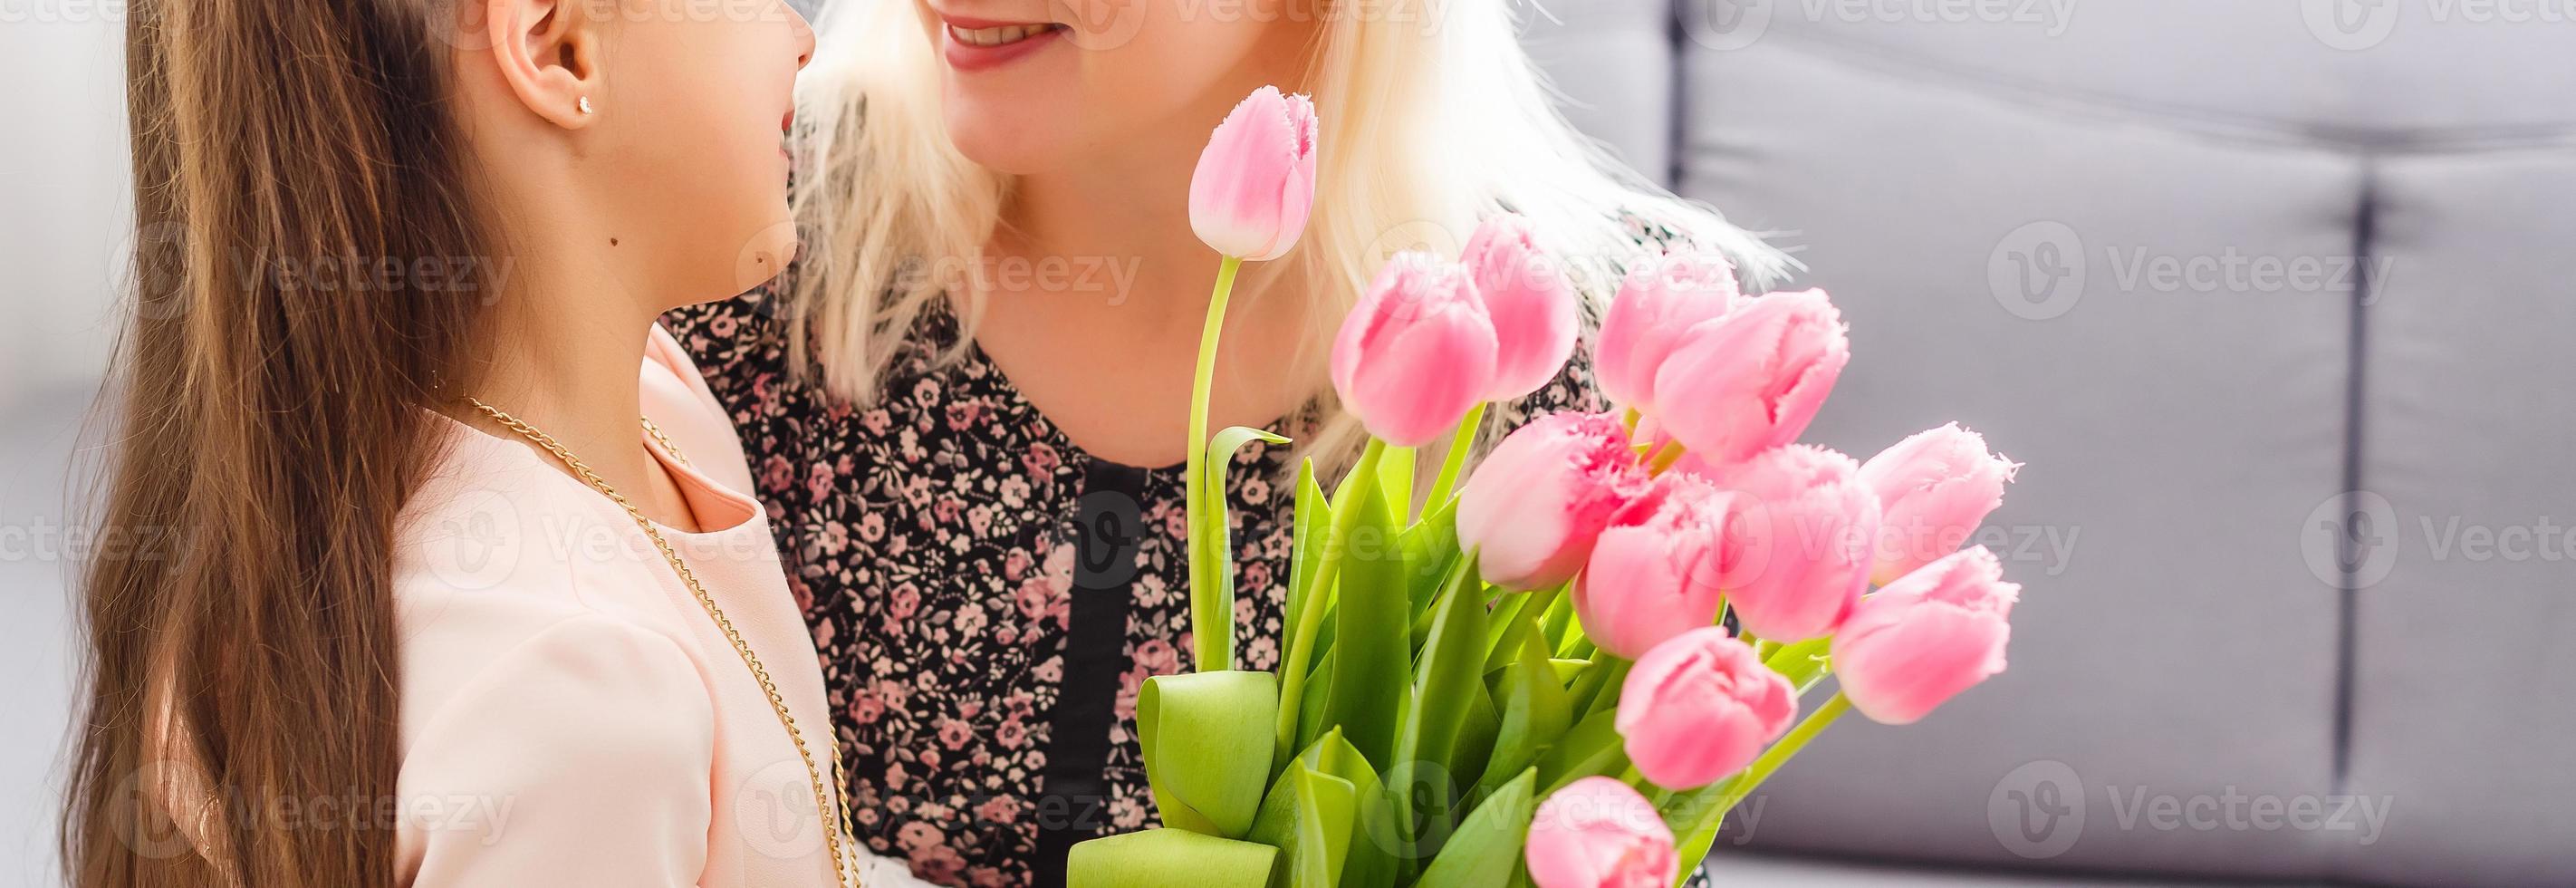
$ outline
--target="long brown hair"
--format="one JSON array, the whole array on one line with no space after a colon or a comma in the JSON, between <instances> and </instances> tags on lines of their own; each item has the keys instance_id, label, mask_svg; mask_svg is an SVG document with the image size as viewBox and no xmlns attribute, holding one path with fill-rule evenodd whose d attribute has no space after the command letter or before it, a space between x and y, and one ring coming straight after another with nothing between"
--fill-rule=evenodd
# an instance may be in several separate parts
<instances>
[{"instance_id":1,"label":"long brown hair","mask_svg":"<svg viewBox=\"0 0 2576 888\"><path fill-rule=\"evenodd\" d=\"M466 346L482 337L493 296L454 276L423 273L489 259L495 238L473 201L462 133L449 111L452 10L443 0L138 0L131 4L126 54L137 232L132 313L101 410L114 428L99 500L102 547L81 578L88 651L86 717L79 722L62 837L65 874L75 888L226 885L361 888L394 882L399 665L391 580L399 512L436 455L428 415L441 387L470 385Z\"/></svg>"}]
</instances>

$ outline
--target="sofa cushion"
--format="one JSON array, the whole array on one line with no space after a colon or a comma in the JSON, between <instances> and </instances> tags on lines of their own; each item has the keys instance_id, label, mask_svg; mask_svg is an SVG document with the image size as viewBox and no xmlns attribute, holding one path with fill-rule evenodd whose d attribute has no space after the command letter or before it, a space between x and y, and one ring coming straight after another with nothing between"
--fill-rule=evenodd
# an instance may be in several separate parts
<instances>
[{"instance_id":1,"label":"sofa cushion","mask_svg":"<svg viewBox=\"0 0 2576 888\"><path fill-rule=\"evenodd\" d=\"M1559 108L1579 130L1606 145L1613 154L1653 181L1668 182L1674 129L1675 52L1671 8L1665 0L1577 0L1564 3L1518 3L1523 44L1559 93Z\"/></svg>"},{"instance_id":2,"label":"sofa cushion","mask_svg":"<svg viewBox=\"0 0 2576 888\"><path fill-rule=\"evenodd\" d=\"M2210 828L2165 807L2289 804L2330 795L2339 593L2312 574L2296 545L2298 521L2342 484L2360 161L2343 153L2250 134L2230 138L2116 105L2032 105L1961 80L1902 76L1786 39L1721 52L1686 44L1685 189L1751 226L1783 228L1813 271L1798 283L1832 291L1852 326L1854 359L1809 437L1865 457L1906 434L1956 417L2028 466L1985 532L2024 589L2008 672L1911 727L1842 724L1778 776L1742 828L1753 846L1960 863L2313 879L2323 873L2331 837L2316 831Z\"/></svg>"},{"instance_id":3,"label":"sofa cushion","mask_svg":"<svg viewBox=\"0 0 2576 888\"><path fill-rule=\"evenodd\" d=\"M2576 796L2576 535L2576 475L2564 463L2576 447L2576 411L2569 393L2576 357L2565 341L2576 328L2576 250L2576 139L2566 148L2391 157L2380 165L2374 190L2380 211L2373 239L2390 272L2367 309L2364 404L2357 506L2328 515L2353 546L2356 623L2348 791L2386 799L2395 812L2385 837L2348 843L2342 870L2355 877L2384 883L2507 886L2576 884L2576 854L2567 843L2569 799ZM2319 551L2333 534L2312 532L2307 543Z\"/></svg>"}]
</instances>

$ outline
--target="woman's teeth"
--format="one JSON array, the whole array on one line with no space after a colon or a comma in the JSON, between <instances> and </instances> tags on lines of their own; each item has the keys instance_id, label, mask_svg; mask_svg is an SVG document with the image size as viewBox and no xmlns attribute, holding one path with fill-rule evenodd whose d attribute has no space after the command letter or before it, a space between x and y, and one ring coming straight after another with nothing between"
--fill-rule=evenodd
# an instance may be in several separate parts
<instances>
[{"instance_id":1,"label":"woman's teeth","mask_svg":"<svg viewBox=\"0 0 2576 888\"><path fill-rule=\"evenodd\" d=\"M1053 24L1034 24L1030 25L1014 25L977 29L962 29L952 25L948 29L950 34L961 43L974 46L989 47L1011 44L1052 31L1057 26Z\"/></svg>"}]
</instances>

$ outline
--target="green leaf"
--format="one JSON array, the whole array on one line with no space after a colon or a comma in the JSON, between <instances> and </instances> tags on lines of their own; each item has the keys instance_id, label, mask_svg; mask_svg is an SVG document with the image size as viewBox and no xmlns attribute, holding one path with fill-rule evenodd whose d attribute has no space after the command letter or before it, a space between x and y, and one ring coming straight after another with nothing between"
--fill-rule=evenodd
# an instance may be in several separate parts
<instances>
[{"instance_id":1,"label":"green leaf","mask_svg":"<svg viewBox=\"0 0 2576 888\"><path fill-rule=\"evenodd\" d=\"M1067 859L1067 888L1262 888L1269 884L1280 850L1268 845L1221 838L1175 828L1159 828L1086 840L1072 846Z\"/></svg>"},{"instance_id":2,"label":"green leaf","mask_svg":"<svg viewBox=\"0 0 2576 888\"><path fill-rule=\"evenodd\" d=\"M1282 719L1297 717L1298 726L1289 748L1299 748L1315 739L1326 721L1318 714L1319 704L1331 702L1330 673L1322 667L1338 626L1341 579L1352 543L1368 511L1362 507L1377 487L1377 465L1384 457L1385 445L1372 437L1355 465L1344 475L1327 507L1332 521L1313 553L1301 547L1297 558L1321 557L1306 582L1309 592L1301 598L1289 629L1291 645L1283 651Z\"/></svg>"},{"instance_id":3,"label":"green leaf","mask_svg":"<svg viewBox=\"0 0 2576 888\"><path fill-rule=\"evenodd\" d=\"M1275 728L1274 757L1283 762L1300 744L1299 720L1305 706L1310 669L1317 655L1320 630L1331 587L1330 562L1324 555L1334 547L1332 510L1318 485L1312 459L1302 462L1296 484L1291 574L1283 613L1287 624L1280 661L1281 699Z\"/></svg>"},{"instance_id":4,"label":"green leaf","mask_svg":"<svg viewBox=\"0 0 2576 888\"><path fill-rule=\"evenodd\" d=\"M1582 716L1613 709L1621 692L1623 683L1634 662L1613 655L1603 654L1594 660L1594 664L1578 677L1569 690L1575 713Z\"/></svg>"},{"instance_id":5,"label":"green leaf","mask_svg":"<svg viewBox=\"0 0 2576 888\"><path fill-rule=\"evenodd\" d=\"M1273 717L1278 704L1276 678L1267 672L1214 671L1150 677L1144 682L1137 704L1137 721L1148 781L1166 826L1229 838L1242 837L1251 827L1269 780Z\"/></svg>"},{"instance_id":6,"label":"green leaf","mask_svg":"<svg viewBox=\"0 0 2576 888\"><path fill-rule=\"evenodd\" d=\"M1408 666L1406 567L1390 513L1378 487L1363 484L1358 492L1364 497L1336 521L1349 521L1353 529L1335 554L1339 561L1334 619L1334 651L1339 661L1329 684L1325 723L1342 727L1348 740L1382 771L1391 765L1398 713L1398 695Z\"/></svg>"},{"instance_id":7,"label":"green leaf","mask_svg":"<svg viewBox=\"0 0 2576 888\"><path fill-rule=\"evenodd\" d=\"M1518 655L1520 647L1514 636L1521 631L1524 624L1523 613L1537 593L1522 591L1504 591L1496 599L1490 611L1489 630L1485 646L1489 656L1486 670L1491 673L1509 659ZM1511 642L1509 648L1504 648L1507 640Z\"/></svg>"},{"instance_id":8,"label":"green leaf","mask_svg":"<svg viewBox=\"0 0 2576 888\"><path fill-rule=\"evenodd\" d=\"M1572 596L1561 596L1547 609L1541 621L1545 634L1557 656L1572 659L1588 659L1590 655L1588 649L1576 654L1577 647L1588 648L1590 643L1582 634L1572 608Z\"/></svg>"},{"instance_id":9,"label":"green leaf","mask_svg":"<svg viewBox=\"0 0 2576 888\"><path fill-rule=\"evenodd\" d=\"M1455 745L1471 699L1484 695L1480 682L1485 611L1481 596L1483 586L1470 559L1460 559L1433 605L1433 622L1419 662L1413 673L1388 782L1397 803L1397 821L1408 846L1408 862L1426 856L1444 840L1450 821L1449 806L1457 790L1448 757Z\"/></svg>"},{"instance_id":10,"label":"green leaf","mask_svg":"<svg viewBox=\"0 0 2576 888\"><path fill-rule=\"evenodd\" d=\"M1284 862L1278 873L1280 886L1329 886L1339 880L1357 817L1356 789L1349 780L1319 772L1302 761L1292 760L1265 798L1249 839L1278 847Z\"/></svg>"},{"instance_id":11,"label":"green leaf","mask_svg":"<svg viewBox=\"0 0 2576 888\"><path fill-rule=\"evenodd\" d=\"M1190 593L1193 649L1199 671L1213 671L1233 669L1233 643L1235 590L1226 479L1234 451L1256 439L1276 445L1288 444L1290 439L1259 429L1234 425L1217 433L1204 461L1205 483L1196 487L1201 500L1191 504L1189 545L1195 549L1191 561L1194 571Z\"/></svg>"},{"instance_id":12,"label":"green leaf","mask_svg":"<svg viewBox=\"0 0 2576 888\"><path fill-rule=\"evenodd\" d=\"M1549 665L1561 685L1572 681L1593 664L1587 660L1557 658L1549 660Z\"/></svg>"},{"instance_id":13,"label":"green leaf","mask_svg":"<svg viewBox=\"0 0 2576 888\"><path fill-rule=\"evenodd\" d=\"M1477 805L1461 824L1455 834L1417 880L1413 888L1484 888L1506 884L1522 864L1523 848L1535 807L1534 786L1537 772L1526 768Z\"/></svg>"},{"instance_id":14,"label":"green leaf","mask_svg":"<svg viewBox=\"0 0 2576 888\"><path fill-rule=\"evenodd\" d=\"M1510 662L1499 677L1496 694L1499 699L1500 720L1493 751L1477 784L1479 794L1496 791L1504 781L1531 765L1540 749L1556 742L1573 724L1572 704L1535 630L1521 634L1521 655ZM1535 627L1526 614L1519 621Z\"/></svg>"},{"instance_id":15,"label":"green leaf","mask_svg":"<svg viewBox=\"0 0 2576 888\"><path fill-rule=\"evenodd\" d=\"M1292 519L1293 531L1291 569L1283 613L1293 616L1300 613L1305 596L1312 593L1324 564L1324 554L1331 545L1332 509L1319 485L1313 461L1310 457L1302 462L1295 484L1295 496Z\"/></svg>"},{"instance_id":16,"label":"green leaf","mask_svg":"<svg viewBox=\"0 0 2576 888\"><path fill-rule=\"evenodd\" d=\"M1453 572L1456 560L1462 557L1455 528L1455 500L1427 511L1421 521L1405 529L1399 538L1410 573L1408 580L1408 600L1411 614L1419 616L1428 610L1433 597L1442 590L1443 583ZM1479 583L1479 605L1482 597Z\"/></svg>"},{"instance_id":17,"label":"green leaf","mask_svg":"<svg viewBox=\"0 0 2576 888\"><path fill-rule=\"evenodd\" d=\"M1546 636L1541 621L1544 615L1567 590L1568 583L1547 589L1511 594L1495 611L1496 619L1489 624L1487 671L1491 672L1523 654L1520 636L1526 635L1540 639L1543 653L1551 647L1545 643Z\"/></svg>"},{"instance_id":18,"label":"green leaf","mask_svg":"<svg viewBox=\"0 0 2576 888\"><path fill-rule=\"evenodd\" d=\"M1395 846L1392 808L1382 781L1358 750L1352 746L1338 729L1328 730L1296 758L1297 766L1350 784L1354 802L1353 823L1346 835L1346 845L1338 882L1296 883L1334 885L1344 888L1390 888L1394 883L1396 868L1392 850Z\"/></svg>"},{"instance_id":19,"label":"green leaf","mask_svg":"<svg viewBox=\"0 0 2576 888\"><path fill-rule=\"evenodd\" d=\"M1537 768L1540 783L1545 787L1541 795L1549 794L1582 777L1610 774L1624 768L1627 762L1620 736L1614 728L1614 711L1603 711L1582 719L1540 755Z\"/></svg>"},{"instance_id":20,"label":"green leaf","mask_svg":"<svg viewBox=\"0 0 2576 888\"><path fill-rule=\"evenodd\" d=\"M1315 742L1328 731L1339 731L1325 723L1328 693L1311 693L1304 696L1297 710L1299 742L1310 744ZM1313 667L1308 683L1319 688L1328 688L1336 666L1334 653L1328 649L1323 652Z\"/></svg>"},{"instance_id":21,"label":"green leaf","mask_svg":"<svg viewBox=\"0 0 2576 888\"><path fill-rule=\"evenodd\" d=\"M1385 457L1378 465L1378 484L1385 496L1385 507L1389 509L1394 525L1400 527L1408 525L1413 499L1413 482L1417 460L1416 448L1389 446L1385 447Z\"/></svg>"},{"instance_id":22,"label":"green leaf","mask_svg":"<svg viewBox=\"0 0 2576 888\"><path fill-rule=\"evenodd\" d=\"M1450 772L1462 779L1470 775L1480 775L1487 769L1500 726L1500 712L1492 695L1480 686L1468 696L1465 718L1447 757Z\"/></svg>"}]
</instances>

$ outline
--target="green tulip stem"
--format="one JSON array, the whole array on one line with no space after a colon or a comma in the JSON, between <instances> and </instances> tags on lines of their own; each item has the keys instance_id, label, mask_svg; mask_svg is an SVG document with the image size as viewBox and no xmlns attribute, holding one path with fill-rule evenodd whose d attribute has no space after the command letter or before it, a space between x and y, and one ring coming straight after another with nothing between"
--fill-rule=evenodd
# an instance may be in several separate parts
<instances>
[{"instance_id":1,"label":"green tulip stem","mask_svg":"<svg viewBox=\"0 0 2576 888\"><path fill-rule=\"evenodd\" d=\"M1488 405L1480 401L1468 411L1457 427L1441 468L1424 503L1426 513L1437 509L1446 503L1454 485L1464 468L1466 457L1472 448Z\"/></svg>"},{"instance_id":2,"label":"green tulip stem","mask_svg":"<svg viewBox=\"0 0 2576 888\"><path fill-rule=\"evenodd\" d=\"M1188 545L1193 651L1199 671L1232 670L1233 605L1219 572L1228 570L1230 554L1212 550L1219 544L1208 532L1208 521L1220 519L1224 491L1211 491L1205 468L1209 439L1207 429L1214 369L1227 306L1242 259L1227 255L1222 261L1206 313L1193 382L1185 472L1185 494L1190 540Z\"/></svg>"},{"instance_id":3,"label":"green tulip stem","mask_svg":"<svg viewBox=\"0 0 2576 888\"><path fill-rule=\"evenodd\" d=\"M1738 776L1717 803L1717 814L1721 817L1757 789L1766 779L1817 735L1851 708L1847 697L1838 692L1794 727L1780 740L1762 754Z\"/></svg>"}]
</instances>

